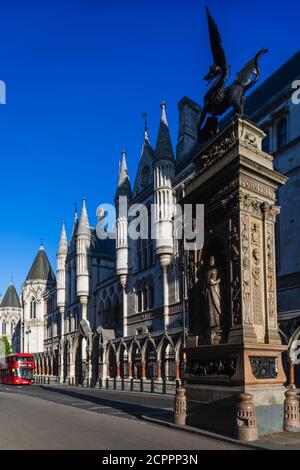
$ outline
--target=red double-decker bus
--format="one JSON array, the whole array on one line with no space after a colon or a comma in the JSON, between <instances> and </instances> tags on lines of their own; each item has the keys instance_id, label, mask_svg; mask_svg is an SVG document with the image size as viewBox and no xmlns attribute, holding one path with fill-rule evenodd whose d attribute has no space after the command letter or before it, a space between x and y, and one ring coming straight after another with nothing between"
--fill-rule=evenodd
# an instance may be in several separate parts
<instances>
[{"instance_id":1,"label":"red double-decker bus","mask_svg":"<svg viewBox=\"0 0 300 470\"><path fill-rule=\"evenodd\" d=\"M35 366L34 359L32 354L22 353L17 353L6 356L0 364L0 383L9 384L32 384L34 381L34 372Z\"/></svg>"}]
</instances>

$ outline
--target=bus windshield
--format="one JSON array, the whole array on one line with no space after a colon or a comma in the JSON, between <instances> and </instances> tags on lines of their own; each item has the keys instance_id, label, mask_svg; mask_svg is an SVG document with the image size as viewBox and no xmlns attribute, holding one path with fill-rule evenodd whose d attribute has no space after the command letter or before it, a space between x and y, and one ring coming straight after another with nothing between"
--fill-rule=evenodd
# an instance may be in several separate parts
<instances>
[{"instance_id":1,"label":"bus windshield","mask_svg":"<svg viewBox=\"0 0 300 470\"><path fill-rule=\"evenodd\" d=\"M29 380L33 379L33 372L32 368L25 368L24 367L16 369L15 374L18 377L25 379L29 379Z\"/></svg>"}]
</instances>

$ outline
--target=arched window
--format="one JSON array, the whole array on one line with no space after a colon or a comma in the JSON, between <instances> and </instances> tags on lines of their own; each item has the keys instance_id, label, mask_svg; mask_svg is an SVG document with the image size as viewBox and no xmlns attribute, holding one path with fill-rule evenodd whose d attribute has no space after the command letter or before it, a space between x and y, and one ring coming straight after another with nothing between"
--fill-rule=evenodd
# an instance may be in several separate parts
<instances>
[{"instance_id":1,"label":"arched window","mask_svg":"<svg viewBox=\"0 0 300 470\"><path fill-rule=\"evenodd\" d=\"M143 311L147 310L148 308L148 290L146 285L144 285L142 290L143 304Z\"/></svg>"},{"instance_id":2,"label":"arched window","mask_svg":"<svg viewBox=\"0 0 300 470\"><path fill-rule=\"evenodd\" d=\"M79 316L78 309L76 308L73 313L74 317L74 328L76 331L79 325Z\"/></svg>"},{"instance_id":3,"label":"arched window","mask_svg":"<svg viewBox=\"0 0 300 470\"><path fill-rule=\"evenodd\" d=\"M2 325L2 335L6 335L6 324L5 320L3 320Z\"/></svg>"},{"instance_id":4,"label":"arched window","mask_svg":"<svg viewBox=\"0 0 300 470\"><path fill-rule=\"evenodd\" d=\"M138 238L136 243L137 249L137 267L138 271L141 271L142 269L142 245L141 240L142 239ZM139 230L139 228L136 229Z\"/></svg>"},{"instance_id":5,"label":"arched window","mask_svg":"<svg viewBox=\"0 0 300 470\"><path fill-rule=\"evenodd\" d=\"M102 299L99 305L98 314L98 325L99 325L103 326L104 322L104 305Z\"/></svg>"},{"instance_id":6,"label":"arched window","mask_svg":"<svg viewBox=\"0 0 300 470\"><path fill-rule=\"evenodd\" d=\"M148 282L148 308L151 309L154 307L154 285L153 280L151 277Z\"/></svg>"},{"instance_id":7,"label":"arched window","mask_svg":"<svg viewBox=\"0 0 300 470\"><path fill-rule=\"evenodd\" d=\"M36 317L36 300L33 298L32 297L30 304L30 319L35 319Z\"/></svg>"},{"instance_id":8,"label":"arched window","mask_svg":"<svg viewBox=\"0 0 300 470\"><path fill-rule=\"evenodd\" d=\"M13 335L15 330L15 323L14 319L11 323L11 335Z\"/></svg>"},{"instance_id":9,"label":"arched window","mask_svg":"<svg viewBox=\"0 0 300 470\"><path fill-rule=\"evenodd\" d=\"M154 264L154 251L153 247L152 230L152 207L150 203L147 207L148 215L148 241L147 245L148 253L148 265L151 266Z\"/></svg>"},{"instance_id":10,"label":"arched window","mask_svg":"<svg viewBox=\"0 0 300 470\"><path fill-rule=\"evenodd\" d=\"M113 304L112 315L112 322L116 324L118 324L120 320L120 304L119 299L116 295L114 298Z\"/></svg>"},{"instance_id":11,"label":"arched window","mask_svg":"<svg viewBox=\"0 0 300 470\"><path fill-rule=\"evenodd\" d=\"M287 118L285 117L278 122L277 129L277 150L281 149L282 148L286 145L287 141Z\"/></svg>"},{"instance_id":12,"label":"arched window","mask_svg":"<svg viewBox=\"0 0 300 470\"><path fill-rule=\"evenodd\" d=\"M70 266L68 266L67 271L67 277L68 293L68 302L71 303L72 303L71 294L72 289L71 274L71 270Z\"/></svg>"},{"instance_id":13,"label":"arched window","mask_svg":"<svg viewBox=\"0 0 300 470\"><path fill-rule=\"evenodd\" d=\"M141 283L137 283L136 288L135 286L136 300L136 310L137 312L141 312L142 310L142 290L140 284Z\"/></svg>"},{"instance_id":14,"label":"arched window","mask_svg":"<svg viewBox=\"0 0 300 470\"><path fill-rule=\"evenodd\" d=\"M109 325L111 322L111 317L112 309L111 300L108 298L105 305L104 318L104 323L105 325Z\"/></svg>"}]
</instances>

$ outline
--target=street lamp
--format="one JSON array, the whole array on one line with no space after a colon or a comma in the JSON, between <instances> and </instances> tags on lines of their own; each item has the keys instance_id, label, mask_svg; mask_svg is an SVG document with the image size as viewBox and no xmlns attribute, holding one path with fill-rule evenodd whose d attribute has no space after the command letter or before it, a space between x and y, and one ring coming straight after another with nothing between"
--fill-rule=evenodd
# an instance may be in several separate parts
<instances>
[{"instance_id":1,"label":"street lamp","mask_svg":"<svg viewBox=\"0 0 300 470\"><path fill-rule=\"evenodd\" d=\"M28 326L25 332L25 333L27 336L27 351L29 354L29 335L31 332L31 330Z\"/></svg>"}]
</instances>

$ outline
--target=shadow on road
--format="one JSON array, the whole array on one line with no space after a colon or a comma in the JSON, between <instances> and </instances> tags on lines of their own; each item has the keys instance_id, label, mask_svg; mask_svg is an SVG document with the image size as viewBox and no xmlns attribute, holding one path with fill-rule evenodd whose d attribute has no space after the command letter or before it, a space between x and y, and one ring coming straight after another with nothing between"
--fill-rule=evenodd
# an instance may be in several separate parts
<instances>
[{"instance_id":1,"label":"shadow on road","mask_svg":"<svg viewBox=\"0 0 300 470\"><path fill-rule=\"evenodd\" d=\"M136 418L142 419L142 415L148 415L146 416L155 415L165 415L169 413L169 412L162 408L155 407L142 405L135 403L122 402L117 399L110 399L99 397L82 392L76 392L75 390L65 389L60 389L43 385L39 387L44 390L50 391L50 392L67 396L74 398L74 399L85 400L95 404L99 406L108 407L133 416Z\"/></svg>"}]
</instances>

